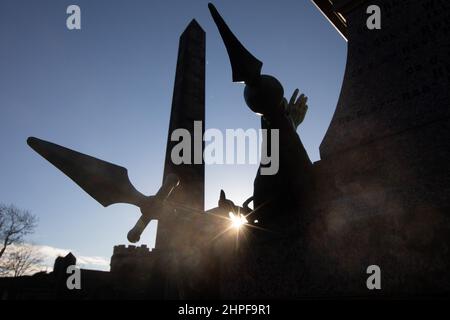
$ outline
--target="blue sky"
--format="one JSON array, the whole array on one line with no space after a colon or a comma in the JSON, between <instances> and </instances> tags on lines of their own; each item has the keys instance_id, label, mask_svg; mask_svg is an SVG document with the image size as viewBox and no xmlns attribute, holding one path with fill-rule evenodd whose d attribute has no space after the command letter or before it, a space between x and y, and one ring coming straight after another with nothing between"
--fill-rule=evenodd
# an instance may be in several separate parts
<instances>
[{"instance_id":1,"label":"blue sky","mask_svg":"<svg viewBox=\"0 0 450 320\"><path fill-rule=\"evenodd\" d=\"M152 194L159 188L162 177L167 128L170 112L179 35L194 17L207 33L206 106L206 128L259 128L259 119L244 105L242 85L231 83L231 71L225 49L209 14L206 0L71 0L42 0L38 1L1 0L0 9L0 203L12 203L37 215L40 226L29 240L40 245L71 250L80 255L110 258L113 245L127 243L126 234L139 217L139 209L128 205L116 205L104 208L25 144L27 136L36 136L128 168L130 178L137 189L146 194ZM333 114L340 90L346 61L346 43L309 0L234 0L220 1L214 3L232 29L250 51L264 63L263 72L277 77L283 85L287 97L297 87L308 96L309 112L298 132L312 160L319 160L319 147ZM239 166L215 165L206 167L206 208L215 207L221 187L235 203L241 203L252 194L253 180L257 169L255 165ZM66 9L72 3L81 7L82 30L70 31L66 28ZM155 228L150 226L140 241L152 246Z\"/></svg>"}]
</instances>

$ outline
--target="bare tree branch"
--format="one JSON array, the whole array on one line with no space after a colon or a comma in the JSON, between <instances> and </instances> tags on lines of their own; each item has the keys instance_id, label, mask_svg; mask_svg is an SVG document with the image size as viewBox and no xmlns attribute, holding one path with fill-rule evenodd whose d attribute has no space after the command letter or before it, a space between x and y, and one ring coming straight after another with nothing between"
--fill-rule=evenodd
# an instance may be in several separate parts
<instances>
[{"instance_id":1,"label":"bare tree branch","mask_svg":"<svg viewBox=\"0 0 450 320\"><path fill-rule=\"evenodd\" d=\"M9 247L0 264L0 276L8 276L17 277L32 274L42 270L43 255L32 245L14 245Z\"/></svg>"},{"instance_id":2,"label":"bare tree branch","mask_svg":"<svg viewBox=\"0 0 450 320\"><path fill-rule=\"evenodd\" d=\"M3 204L0 204L0 240L1 244L0 251L0 260L5 252L7 247L13 244L22 242L25 236L34 232L37 222L37 217L25 210L18 209L18 208L12 205L7 206Z\"/></svg>"}]
</instances>

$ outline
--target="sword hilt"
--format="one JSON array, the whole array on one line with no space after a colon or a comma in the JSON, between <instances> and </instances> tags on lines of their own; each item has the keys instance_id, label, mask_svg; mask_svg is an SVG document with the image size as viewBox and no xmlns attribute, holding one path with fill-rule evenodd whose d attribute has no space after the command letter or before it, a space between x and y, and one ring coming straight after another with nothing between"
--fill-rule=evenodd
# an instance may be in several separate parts
<instances>
[{"instance_id":1,"label":"sword hilt","mask_svg":"<svg viewBox=\"0 0 450 320\"><path fill-rule=\"evenodd\" d=\"M139 241L142 233L148 224L152 219L150 216L142 215L141 216L133 228L128 232L127 237L128 241L132 243L135 243Z\"/></svg>"},{"instance_id":2,"label":"sword hilt","mask_svg":"<svg viewBox=\"0 0 450 320\"><path fill-rule=\"evenodd\" d=\"M152 219L156 210L162 210L164 202L169 198L173 191L179 184L179 178L173 174L169 174L165 179L163 184L154 197L151 197L147 203L143 206L141 208L142 215L141 216L133 228L128 232L127 237L129 242L135 243L139 241L142 233L148 224Z\"/></svg>"}]
</instances>

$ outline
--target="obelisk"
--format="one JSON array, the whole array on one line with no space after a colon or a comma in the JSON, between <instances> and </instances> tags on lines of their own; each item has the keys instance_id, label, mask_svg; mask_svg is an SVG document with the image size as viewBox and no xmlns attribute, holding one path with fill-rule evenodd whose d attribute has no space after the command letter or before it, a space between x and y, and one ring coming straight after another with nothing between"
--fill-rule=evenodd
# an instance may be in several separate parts
<instances>
[{"instance_id":1,"label":"obelisk","mask_svg":"<svg viewBox=\"0 0 450 320\"><path fill-rule=\"evenodd\" d=\"M169 127L164 172L164 178L169 174L174 174L178 176L180 183L170 196L170 203L176 203L178 208L184 208L189 210L177 209L172 212L167 212L158 221L157 237L153 254L157 254L156 262L160 280L164 285L164 291L161 295L168 299L177 299L189 297L193 297L192 290L202 287L197 281L192 282L192 278L204 274L204 269L196 263L192 264L193 259L197 261L198 253L191 240L197 236L198 228L195 222L204 208L204 164L202 160L204 145L203 140L205 113L205 48L206 36L204 31L194 18L189 24L180 37ZM172 133L178 128L190 134L190 150L183 149L190 154L181 154L178 148L173 149L180 143L185 144L184 138L172 140ZM173 151L183 158L190 159L189 163L177 164L171 156ZM200 136L200 143L194 140L195 135ZM197 127L200 121L201 126Z\"/></svg>"},{"instance_id":2,"label":"obelisk","mask_svg":"<svg viewBox=\"0 0 450 320\"><path fill-rule=\"evenodd\" d=\"M177 63L167 145L164 173L164 177L171 173L176 174L180 180L180 184L171 197L171 200L189 207L202 211L204 210L204 164L202 159L204 146L203 140L205 113L205 32L194 18L190 23L180 37ZM171 135L175 129L186 129L191 135L190 163L175 164L171 158L172 150L180 141L171 141ZM194 141L194 134L200 135L201 141ZM201 122L201 127L194 130L194 124Z\"/></svg>"}]
</instances>

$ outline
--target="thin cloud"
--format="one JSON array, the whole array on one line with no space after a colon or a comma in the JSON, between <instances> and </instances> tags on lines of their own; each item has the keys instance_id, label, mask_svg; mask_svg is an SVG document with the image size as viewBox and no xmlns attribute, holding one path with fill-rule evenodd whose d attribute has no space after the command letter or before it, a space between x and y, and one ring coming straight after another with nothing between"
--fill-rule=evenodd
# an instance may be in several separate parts
<instances>
[{"instance_id":1,"label":"thin cloud","mask_svg":"<svg viewBox=\"0 0 450 320\"><path fill-rule=\"evenodd\" d=\"M59 248L54 247L45 245L22 244L20 245L15 245L15 247L26 246L35 248L38 253L42 256L43 261L42 265L40 269L45 271L52 271L55 259L59 256L66 256L70 251L76 257L77 261L77 266L84 268L91 269L109 271L109 259L99 256L87 256L79 254L74 250Z\"/></svg>"}]
</instances>

